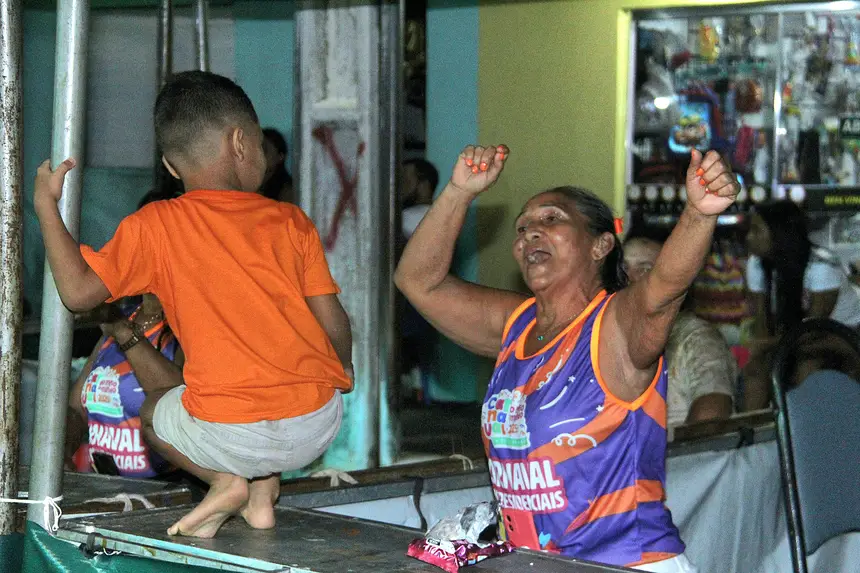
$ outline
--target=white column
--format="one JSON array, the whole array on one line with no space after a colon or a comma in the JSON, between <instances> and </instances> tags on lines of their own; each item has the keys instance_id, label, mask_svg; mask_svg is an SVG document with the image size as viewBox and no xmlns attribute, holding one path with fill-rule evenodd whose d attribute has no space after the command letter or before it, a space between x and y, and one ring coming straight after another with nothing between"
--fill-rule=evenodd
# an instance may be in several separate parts
<instances>
[{"instance_id":1,"label":"white column","mask_svg":"<svg viewBox=\"0 0 860 573\"><path fill-rule=\"evenodd\" d=\"M392 2L346 2L342 0L299 1L296 19L299 112L297 126L298 187L301 206L315 222L326 246L329 265L343 292L341 299L352 321L356 391L346 396L342 431L324 459L328 466L346 469L368 468L380 463L380 403L394 382L391 376L393 346L391 208L393 204L394 164L391 137L396 131L392 121L389 75L380 68L381 56L391 40L384 8ZM382 458L390 458L393 441L387 440Z\"/></svg>"}]
</instances>

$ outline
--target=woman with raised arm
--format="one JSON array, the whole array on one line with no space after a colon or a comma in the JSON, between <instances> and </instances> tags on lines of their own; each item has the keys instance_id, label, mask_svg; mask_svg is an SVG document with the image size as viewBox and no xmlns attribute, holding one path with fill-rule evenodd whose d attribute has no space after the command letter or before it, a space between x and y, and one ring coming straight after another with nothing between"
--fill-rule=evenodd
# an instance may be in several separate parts
<instances>
[{"instance_id":1,"label":"woman with raised arm","mask_svg":"<svg viewBox=\"0 0 860 573\"><path fill-rule=\"evenodd\" d=\"M664 503L667 377L661 355L676 314L711 245L717 217L733 202L740 187L726 162L715 152L693 152L687 175L687 206L647 278L628 288L611 209L589 191L564 186L540 193L527 201L517 219L513 253L533 297L465 282L449 274L454 246L470 203L498 179L509 151L504 147L467 147L459 155L451 179L409 241L394 277L397 285L410 301L438 330L470 351L498 358L482 410L482 434L490 464L492 485L501 508L503 533L517 546L556 552L572 557L660 572L696 571L683 554L685 547Z\"/></svg>"}]
</instances>

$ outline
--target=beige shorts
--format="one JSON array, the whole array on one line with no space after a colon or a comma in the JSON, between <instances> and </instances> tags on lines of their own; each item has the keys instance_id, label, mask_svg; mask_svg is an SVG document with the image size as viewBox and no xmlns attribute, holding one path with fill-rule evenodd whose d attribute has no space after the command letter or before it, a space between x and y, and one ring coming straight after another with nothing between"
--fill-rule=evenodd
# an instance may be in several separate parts
<instances>
[{"instance_id":1,"label":"beige shorts","mask_svg":"<svg viewBox=\"0 0 860 573\"><path fill-rule=\"evenodd\" d=\"M238 424L208 422L193 417L185 410L181 399L186 386L179 386L168 391L156 404L153 421L154 430L158 437L171 445L200 467L244 477L250 479L303 468L321 456L335 438L341 425L343 405L340 392L335 392L335 396L319 410L302 416L272 421Z\"/></svg>"}]
</instances>

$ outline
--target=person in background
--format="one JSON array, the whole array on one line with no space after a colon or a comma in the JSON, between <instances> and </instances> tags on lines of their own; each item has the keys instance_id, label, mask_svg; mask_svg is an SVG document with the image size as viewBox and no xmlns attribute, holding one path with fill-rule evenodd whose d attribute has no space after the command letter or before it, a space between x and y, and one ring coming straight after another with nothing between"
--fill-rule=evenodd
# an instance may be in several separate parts
<instances>
[{"instance_id":1,"label":"person in background","mask_svg":"<svg viewBox=\"0 0 860 573\"><path fill-rule=\"evenodd\" d=\"M431 163L423 159L417 158L404 161L402 165L401 180L401 186L402 224L401 229L404 239L408 240L430 208L439 179L438 171Z\"/></svg>"},{"instance_id":2,"label":"person in background","mask_svg":"<svg viewBox=\"0 0 860 573\"><path fill-rule=\"evenodd\" d=\"M103 334L70 390L65 449L67 469L75 469L74 457L83 442L88 444L89 463L96 472L138 478L153 478L170 471L170 465L150 447L143 438L141 430L140 409L147 393L181 385L184 355L165 318L161 304L155 295L146 294L127 317L115 305L108 305L101 327ZM151 192L144 197L138 208L160 199L161 195ZM140 340L139 344L125 347L136 337Z\"/></svg>"},{"instance_id":3,"label":"person in background","mask_svg":"<svg viewBox=\"0 0 860 573\"><path fill-rule=\"evenodd\" d=\"M747 288L750 294L753 316L751 358L744 370L744 410L755 410L767 407L771 394L770 372L776 345L781 337L806 318L828 318L852 328L860 326L860 299L849 275L835 254L811 242L805 214L794 202L783 200L757 206L746 239L749 256L746 272ZM821 351L826 345L818 344L798 354L798 371L809 371L810 362L817 362L826 357Z\"/></svg>"},{"instance_id":4,"label":"person in background","mask_svg":"<svg viewBox=\"0 0 860 573\"><path fill-rule=\"evenodd\" d=\"M403 373L408 375L407 388L418 395L423 402L427 403L431 401L428 384L428 376L432 368L438 336L435 330L407 300L401 300L400 336L401 340L401 366ZM408 241L432 204L434 193L439 181L438 171L431 163L423 159L417 158L407 160L402 163L401 178L401 241Z\"/></svg>"},{"instance_id":5,"label":"person in background","mask_svg":"<svg viewBox=\"0 0 860 573\"><path fill-rule=\"evenodd\" d=\"M564 556L664 573L687 573L696 571L684 554L685 546L665 504L666 404L667 373L661 357L674 320L712 242L717 217L734 202L740 185L719 153L693 150L686 180L688 203L648 276L629 287L611 208L591 192L571 186L552 188L528 199L516 219L512 254L533 296L475 284L449 274L455 246L471 203L496 182L509 155L507 146L467 147L457 157L450 180L410 239L395 273L395 285L439 331L468 350L497 360L482 408L481 428L493 488L501 513L501 531L515 546L560 553Z\"/></svg>"},{"instance_id":6,"label":"person in background","mask_svg":"<svg viewBox=\"0 0 860 573\"><path fill-rule=\"evenodd\" d=\"M670 332L664 354L668 367L667 411L669 430L679 425L731 417L734 389L738 374L737 364L720 332L711 324L682 307ZM632 284L639 282L653 269L666 238L659 232L633 228L626 237L624 247L625 269Z\"/></svg>"},{"instance_id":7,"label":"person in background","mask_svg":"<svg viewBox=\"0 0 860 573\"><path fill-rule=\"evenodd\" d=\"M286 168L286 162L288 154L288 148L286 140L280 132L273 128L267 128L263 130L264 139L263 146L266 162L266 170L263 184L260 191L263 196L279 201L292 203L294 199L293 188L293 180Z\"/></svg>"}]
</instances>

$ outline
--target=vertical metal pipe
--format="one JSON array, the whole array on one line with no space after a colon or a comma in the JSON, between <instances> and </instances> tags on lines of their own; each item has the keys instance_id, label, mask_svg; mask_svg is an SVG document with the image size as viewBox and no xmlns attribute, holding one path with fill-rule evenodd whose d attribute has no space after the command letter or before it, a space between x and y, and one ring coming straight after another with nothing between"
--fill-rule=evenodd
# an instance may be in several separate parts
<instances>
[{"instance_id":1,"label":"vertical metal pipe","mask_svg":"<svg viewBox=\"0 0 860 573\"><path fill-rule=\"evenodd\" d=\"M209 0L195 0L195 41L198 69L202 71L209 71L208 21Z\"/></svg>"},{"instance_id":2,"label":"vertical metal pipe","mask_svg":"<svg viewBox=\"0 0 860 573\"><path fill-rule=\"evenodd\" d=\"M159 12L158 33L158 63L157 92L161 89L173 70L173 5L172 0L161 0ZM154 164L154 181L156 190L161 191L165 189L170 175L166 170L161 161L161 151L156 145Z\"/></svg>"},{"instance_id":3,"label":"vertical metal pipe","mask_svg":"<svg viewBox=\"0 0 860 573\"><path fill-rule=\"evenodd\" d=\"M162 87L172 72L173 64L172 54L173 26L173 5L172 0L162 0L160 5L159 16L158 41L158 89Z\"/></svg>"},{"instance_id":4,"label":"vertical metal pipe","mask_svg":"<svg viewBox=\"0 0 860 573\"><path fill-rule=\"evenodd\" d=\"M0 485L0 497L16 499L18 492L18 449L19 391L21 378L22 294L22 191L21 118L22 0L0 0L0 265L0 380ZM0 504L0 535L8 535L16 530L16 507L11 504Z\"/></svg>"},{"instance_id":5,"label":"vertical metal pipe","mask_svg":"<svg viewBox=\"0 0 860 573\"><path fill-rule=\"evenodd\" d=\"M64 440L68 399L73 323L73 316L63 305L57 292L50 268L45 262L36 410L39 414L35 419L29 489L30 499L43 499L47 496L56 497L62 492ZM54 167L68 157L77 158L80 166L67 174L59 206L60 212L70 233L77 239L79 232L86 107L85 102L89 2L85 0L59 0L57 4L57 26L52 149L51 161ZM38 505L30 505L27 518L47 529L49 524L43 523L43 508Z\"/></svg>"},{"instance_id":6,"label":"vertical metal pipe","mask_svg":"<svg viewBox=\"0 0 860 573\"><path fill-rule=\"evenodd\" d=\"M380 101L381 106L380 177L382 183L386 185L388 193L380 203L380 222L387 223L387 232L383 237L382 245L388 254L384 261L384 268L379 282L381 347L385 349L381 354L389 358L380 362L380 379L383 383L379 394L378 465L387 466L395 463L400 449L399 396L399 327L396 306L396 293L393 282L397 239L399 235L399 210L398 193L401 156L403 145L401 114L405 103L403 84L403 71L405 0L382 0L380 18L381 67L379 77Z\"/></svg>"}]
</instances>

